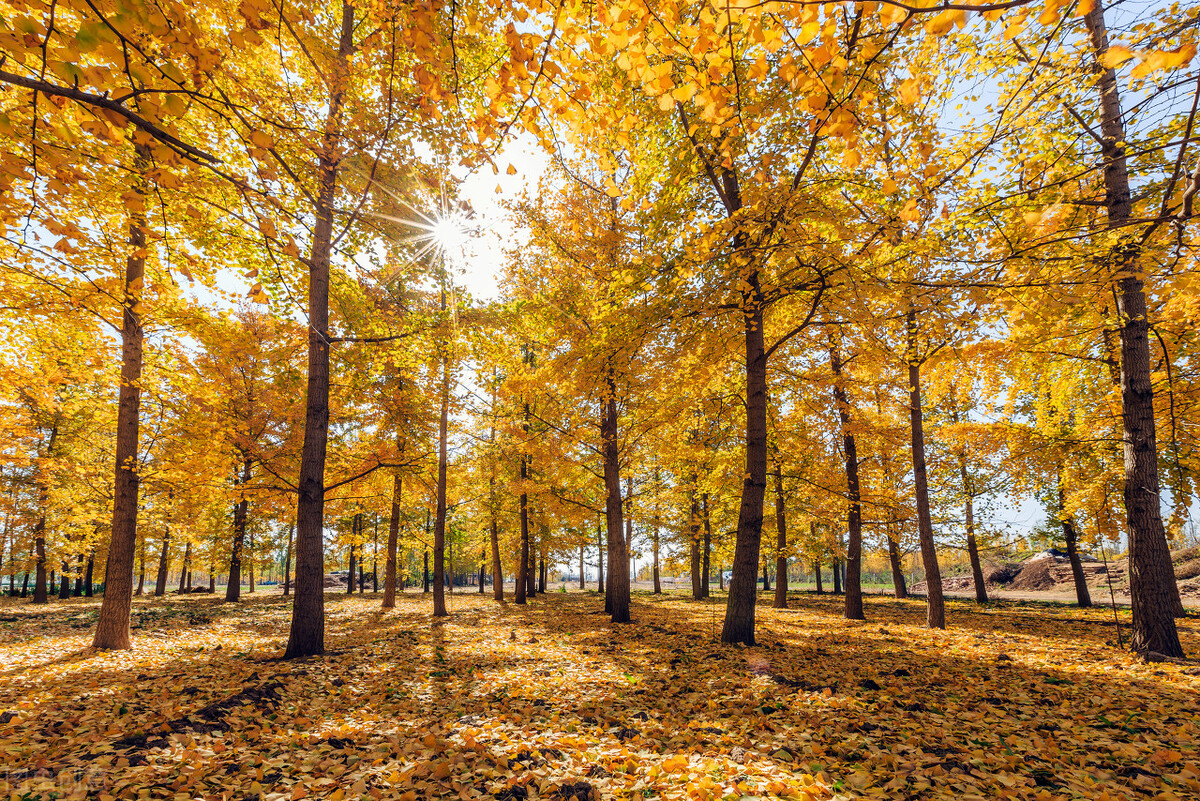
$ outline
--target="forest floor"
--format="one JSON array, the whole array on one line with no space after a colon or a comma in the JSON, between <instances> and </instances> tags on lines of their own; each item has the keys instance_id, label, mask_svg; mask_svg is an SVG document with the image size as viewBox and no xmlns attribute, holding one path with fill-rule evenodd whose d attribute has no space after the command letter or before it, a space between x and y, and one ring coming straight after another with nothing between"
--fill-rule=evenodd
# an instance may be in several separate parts
<instances>
[{"instance_id":1,"label":"forest floor","mask_svg":"<svg viewBox=\"0 0 1200 801\"><path fill-rule=\"evenodd\" d=\"M664 798L1115 799L1200 797L1200 669L1175 663L1145 664L1119 649L1111 611L1003 601L981 608L956 599L948 602L949 631L926 630L923 603L868 596L866 623L842 620L839 598L802 595L791 610L758 609L759 646L744 648L717 643L724 603L635 594L631 626L608 623L600 596L576 591L539 596L530 606L498 605L474 592L451 596L452 617L432 624L429 599L409 590L393 612L381 613L378 596L327 595L327 655L300 661L280 662L290 611L287 598L261 594L235 606L198 596L136 601L133 651L98 653L88 647L98 602L81 598L39 608L6 598L0 604L0 791L15 801L62 798L268 801L448 798ZM1186 653L1200 656L1200 624L1194 616L1179 622Z\"/></svg>"}]
</instances>

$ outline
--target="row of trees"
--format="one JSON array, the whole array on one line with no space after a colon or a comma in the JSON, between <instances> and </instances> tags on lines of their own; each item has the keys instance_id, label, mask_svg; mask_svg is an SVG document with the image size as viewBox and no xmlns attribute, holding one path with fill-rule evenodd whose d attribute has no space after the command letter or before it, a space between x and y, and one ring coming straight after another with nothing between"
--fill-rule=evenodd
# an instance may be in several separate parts
<instances>
[{"instance_id":1,"label":"row of trees","mask_svg":"<svg viewBox=\"0 0 1200 801\"><path fill-rule=\"evenodd\" d=\"M227 564L229 600L236 600L248 541L273 537L296 587L288 657L323 652L325 555L334 520L351 521L338 550L363 542L362 513L388 520L383 605L393 605L404 547L430 547L435 615L443 614L448 516L457 515L494 575L517 572L516 602L524 602L539 566L594 544L606 565L628 565L636 525L654 547L683 547L699 593L707 543L733 541L724 641L753 643L756 577L829 552L845 560L846 616L860 619L863 549L885 552L898 580L905 551L918 551L928 583L928 625L945 626L938 547L966 547L981 594L980 541L990 536L988 504L1002 494L1040 493L1068 544L1126 538L1137 649L1180 653L1173 615L1181 609L1167 549L1194 495L1192 371L1194 157L1196 9L1174 7L1115 21L1098 0L1076 4L668 3L371 4L242 2L205 9L137 0L117 5L40 0L14 8L4 34L0 226L6 325L4 402L9 519L36 564L103 563L105 592L94 644L126 648L138 550L183 541L185 559ZM508 257L500 299L480 305L456 291L445 232L461 210L446 179L458 165L499 167L497 151L515 130L531 132L554 154L554 169L513 211L529 235ZM630 619L628 569L607 571L605 603L616 622Z\"/></svg>"}]
</instances>

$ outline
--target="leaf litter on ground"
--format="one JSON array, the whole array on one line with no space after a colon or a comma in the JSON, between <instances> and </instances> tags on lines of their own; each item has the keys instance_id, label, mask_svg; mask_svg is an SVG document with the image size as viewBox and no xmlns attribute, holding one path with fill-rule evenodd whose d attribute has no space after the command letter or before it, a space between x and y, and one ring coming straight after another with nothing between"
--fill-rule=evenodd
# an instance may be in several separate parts
<instances>
[{"instance_id":1,"label":"leaf litter on ground","mask_svg":"<svg viewBox=\"0 0 1200 801\"><path fill-rule=\"evenodd\" d=\"M433 622L428 597L408 592L385 614L376 597L328 596L327 655L282 662L290 605L280 596L257 596L235 606L196 596L137 602L133 650L95 653L89 646L96 602L82 599L40 608L6 601L0 617L0 753L9 771L0 776L0 790L16 801L63 798L277 801L368 799L706 799L710 798L1091 799L1200 797L1197 739L1200 671L1177 663L1147 664L1120 650L1111 611L1015 602L980 607L953 601L949 631L927 631L921 602L868 598L867 623L842 620L839 599L806 594L792 600L793 610L758 609L758 646L728 646L718 643L719 603L635 595L633 625L613 625L597 613L603 599L590 593L547 593L525 608L467 594L451 595L452 616ZM1194 618L1180 621L1186 651L1200 650Z\"/></svg>"}]
</instances>

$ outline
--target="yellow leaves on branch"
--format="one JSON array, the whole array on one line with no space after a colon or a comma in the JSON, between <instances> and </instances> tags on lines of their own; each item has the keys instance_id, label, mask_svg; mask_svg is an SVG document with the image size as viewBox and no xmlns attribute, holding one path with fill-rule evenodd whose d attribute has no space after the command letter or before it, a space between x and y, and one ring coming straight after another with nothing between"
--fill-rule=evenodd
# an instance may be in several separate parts
<instances>
[{"instance_id":1,"label":"yellow leaves on branch","mask_svg":"<svg viewBox=\"0 0 1200 801\"><path fill-rule=\"evenodd\" d=\"M1110 45L1100 59L1100 63L1106 68L1116 69L1135 58L1139 58L1139 62L1129 73L1133 79L1144 78L1156 71L1181 69L1188 66L1195 56L1198 47L1193 43L1189 43L1172 50L1155 50L1135 51L1123 45L1118 44Z\"/></svg>"}]
</instances>

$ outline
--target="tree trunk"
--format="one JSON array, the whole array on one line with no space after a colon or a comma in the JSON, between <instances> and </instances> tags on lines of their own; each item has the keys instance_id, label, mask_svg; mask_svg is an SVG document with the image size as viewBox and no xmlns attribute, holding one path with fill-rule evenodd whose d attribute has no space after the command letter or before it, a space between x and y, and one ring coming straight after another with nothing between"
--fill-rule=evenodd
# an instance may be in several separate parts
<instances>
[{"instance_id":1,"label":"tree trunk","mask_svg":"<svg viewBox=\"0 0 1200 801\"><path fill-rule=\"evenodd\" d=\"M94 549L88 556L84 579L84 593L85 597L93 597L94 573Z\"/></svg>"},{"instance_id":2,"label":"tree trunk","mask_svg":"<svg viewBox=\"0 0 1200 801\"><path fill-rule=\"evenodd\" d=\"M48 593L45 540L44 534L45 528L45 516L41 515L34 527L35 549L35 582L33 604L47 604L49 599Z\"/></svg>"},{"instance_id":3,"label":"tree trunk","mask_svg":"<svg viewBox=\"0 0 1200 801\"><path fill-rule=\"evenodd\" d=\"M291 567L293 543L294 531L295 525L291 524L288 530L288 536L285 554L285 561L283 575L283 596L289 596L291 588Z\"/></svg>"},{"instance_id":4,"label":"tree trunk","mask_svg":"<svg viewBox=\"0 0 1200 801\"><path fill-rule=\"evenodd\" d=\"M141 379L144 335L141 308L147 240L145 212L139 209L130 213L129 230L130 253L126 259L122 301L122 361L116 427L113 509L110 542L106 560L105 585L93 646L99 649L126 649L130 647L130 617L132 602L132 575L137 532L139 481L137 460L138 452ZM135 145L135 156L133 192L144 198L148 191L144 176L151 162L149 149L144 145Z\"/></svg>"},{"instance_id":5,"label":"tree trunk","mask_svg":"<svg viewBox=\"0 0 1200 801\"><path fill-rule=\"evenodd\" d=\"M246 561L248 584L248 593L255 593L255 569L254 550L253 535L247 536L247 545L246 552L247 556Z\"/></svg>"},{"instance_id":6,"label":"tree trunk","mask_svg":"<svg viewBox=\"0 0 1200 801\"><path fill-rule=\"evenodd\" d=\"M154 597L160 597L164 595L167 583L169 563L169 554L170 530L168 526L164 531L160 556L156 577L156 583L154 593Z\"/></svg>"},{"instance_id":7,"label":"tree trunk","mask_svg":"<svg viewBox=\"0 0 1200 801\"><path fill-rule=\"evenodd\" d=\"M819 559L814 561L813 567L815 575L816 593L819 594L824 594L823 582L821 570L823 569Z\"/></svg>"},{"instance_id":8,"label":"tree trunk","mask_svg":"<svg viewBox=\"0 0 1200 801\"><path fill-rule=\"evenodd\" d=\"M318 151L318 192L314 210L315 222L309 260L308 363L304 430L297 510L295 588L292 618L285 658L297 658L324 653L324 572L323 549L324 478L329 422L329 345L328 300L333 221L340 159L340 130L344 88L349 72L348 60L353 48L354 10L347 0L343 0L337 59L330 75L330 94L321 146Z\"/></svg>"},{"instance_id":9,"label":"tree trunk","mask_svg":"<svg viewBox=\"0 0 1200 801\"><path fill-rule=\"evenodd\" d=\"M479 575L478 580L479 594L482 595L485 593L485 589L487 566L487 548L483 547L481 550Z\"/></svg>"},{"instance_id":10,"label":"tree trunk","mask_svg":"<svg viewBox=\"0 0 1200 801\"><path fill-rule=\"evenodd\" d=\"M764 337L763 296L757 269L747 266L743 271L742 307L746 366L746 418L745 467L731 580L721 638L723 643L742 643L753 646L755 639L756 575L759 563L766 480L767 446L767 356ZM730 195L736 196L737 188L731 174L727 174L732 191ZM745 242L736 242L735 253L740 251ZM739 199L733 204L740 209L741 204Z\"/></svg>"},{"instance_id":11,"label":"tree trunk","mask_svg":"<svg viewBox=\"0 0 1200 801\"><path fill-rule=\"evenodd\" d=\"M493 597L495 601L504 602L503 576L498 535L498 523L494 503L491 511L490 532L493 590Z\"/></svg>"},{"instance_id":12,"label":"tree trunk","mask_svg":"<svg viewBox=\"0 0 1200 801\"><path fill-rule=\"evenodd\" d=\"M1184 656L1173 617L1179 610L1178 592L1160 511L1160 492L1148 334L1149 330L1144 284L1139 272L1139 247L1135 234L1126 234L1111 255L1119 276L1116 295L1120 322L1122 412L1125 472L1124 494L1129 538L1129 582L1133 616L1131 647L1138 652L1155 651L1175 658ZM1125 133L1115 71L1110 68L1101 70L1098 83L1108 229L1117 230L1127 227L1132 209L1125 145ZM1109 43L1102 1L1098 0L1084 18L1098 62L1107 54Z\"/></svg>"},{"instance_id":13,"label":"tree trunk","mask_svg":"<svg viewBox=\"0 0 1200 801\"><path fill-rule=\"evenodd\" d=\"M604 567L604 559L605 547L604 538L599 520L597 526L598 570L598 583L597 592L605 595L606 583Z\"/></svg>"},{"instance_id":14,"label":"tree trunk","mask_svg":"<svg viewBox=\"0 0 1200 801\"><path fill-rule=\"evenodd\" d=\"M526 590L527 598L535 598L537 593L536 567L537 561L537 545L536 538L530 537L529 558L525 575L526 575L527 585Z\"/></svg>"},{"instance_id":15,"label":"tree trunk","mask_svg":"<svg viewBox=\"0 0 1200 801\"><path fill-rule=\"evenodd\" d=\"M781 466L777 461L774 473L776 497L775 505L777 534L776 551L776 587L773 602L773 608L784 609L788 608L787 597L788 588L787 573L787 541L785 507Z\"/></svg>"},{"instance_id":16,"label":"tree trunk","mask_svg":"<svg viewBox=\"0 0 1200 801\"><path fill-rule=\"evenodd\" d=\"M653 589L653 593L657 595L662 594L660 574L660 532L656 519L656 524L653 530L652 538L653 556L652 573Z\"/></svg>"},{"instance_id":17,"label":"tree trunk","mask_svg":"<svg viewBox=\"0 0 1200 801\"><path fill-rule=\"evenodd\" d=\"M917 355L917 317L915 307L910 303L906 315L906 329L910 406L911 443L919 538L927 588L927 627L945 629L945 613L942 582L932 527L928 491L920 379L921 362Z\"/></svg>"},{"instance_id":18,"label":"tree trunk","mask_svg":"<svg viewBox=\"0 0 1200 801\"><path fill-rule=\"evenodd\" d=\"M840 558L835 556L831 561L833 587L832 592L836 595L842 594L843 589L841 580L842 576L840 566Z\"/></svg>"},{"instance_id":19,"label":"tree trunk","mask_svg":"<svg viewBox=\"0 0 1200 801\"><path fill-rule=\"evenodd\" d=\"M77 571L72 594L75 597L82 597L83 593L83 577L84 557L82 553L78 553L76 561L76 567Z\"/></svg>"},{"instance_id":20,"label":"tree trunk","mask_svg":"<svg viewBox=\"0 0 1200 801\"><path fill-rule=\"evenodd\" d=\"M427 547L424 551L423 562L423 593L428 594L430 591L429 558L429 551Z\"/></svg>"},{"instance_id":21,"label":"tree trunk","mask_svg":"<svg viewBox=\"0 0 1200 801\"><path fill-rule=\"evenodd\" d=\"M762 566L762 574L763 592L765 593L770 591L770 580L767 562L764 559Z\"/></svg>"},{"instance_id":22,"label":"tree trunk","mask_svg":"<svg viewBox=\"0 0 1200 801\"><path fill-rule=\"evenodd\" d=\"M606 596L606 603L610 606L611 620L615 623L630 623L630 588L627 546L623 532L623 507L620 477L618 430L618 417L615 382L611 369L607 376L607 396L605 400L602 430L604 473L610 576L610 591Z\"/></svg>"},{"instance_id":23,"label":"tree trunk","mask_svg":"<svg viewBox=\"0 0 1200 801\"><path fill-rule=\"evenodd\" d=\"M386 548L384 594L382 601L382 608L390 609L395 607L397 586L397 560L400 508L402 484L399 473L395 473L393 477L391 508Z\"/></svg>"},{"instance_id":24,"label":"tree trunk","mask_svg":"<svg viewBox=\"0 0 1200 801\"><path fill-rule=\"evenodd\" d=\"M1078 551L1077 542L1077 534L1071 518L1067 511L1065 492L1060 471L1058 489L1058 495L1060 522L1063 532L1077 598L1077 602L1080 607L1090 607L1092 603Z\"/></svg>"},{"instance_id":25,"label":"tree trunk","mask_svg":"<svg viewBox=\"0 0 1200 801\"><path fill-rule=\"evenodd\" d=\"M859 467L856 438L853 432L849 398L843 382L843 367L837 347L833 345L829 350L833 384L833 392L842 430L848 505L847 514L849 541L846 553L846 571L844 617L851 620L865 620L861 587L862 520Z\"/></svg>"},{"instance_id":26,"label":"tree trunk","mask_svg":"<svg viewBox=\"0 0 1200 801\"><path fill-rule=\"evenodd\" d=\"M711 534L711 523L709 513L709 496L707 492L701 494L701 511L704 531L701 560L701 591L704 598L710 598L710 582L711 546L712 539Z\"/></svg>"},{"instance_id":27,"label":"tree trunk","mask_svg":"<svg viewBox=\"0 0 1200 801\"><path fill-rule=\"evenodd\" d=\"M690 574L693 600L699 600L703 598L701 582L700 533L700 513L699 502L696 490L696 478L693 473L692 481L691 504L689 526L689 552Z\"/></svg>"},{"instance_id":28,"label":"tree trunk","mask_svg":"<svg viewBox=\"0 0 1200 801\"><path fill-rule=\"evenodd\" d=\"M225 602L238 602L240 598L242 575L242 556L246 536L248 516L248 498L243 490L242 496L235 507L234 512L234 535L230 558L230 565L225 598ZM243 455L242 470L240 476L239 485L243 487L250 481L252 463L249 456ZM322 594L324 589L322 575Z\"/></svg>"},{"instance_id":29,"label":"tree trunk","mask_svg":"<svg viewBox=\"0 0 1200 801\"><path fill-rule=\"evenodd\" d=\"M901 557L897 541L892 532L892 524L888 525L888 546L889 560L894 586L894 594L897 599L904 599L908 597L907 587L901 563Z\"/></svg>"},{"instance_id":30,"label":"tree trunk","mask_svg":"<svg viewBox=\"0 0 1200 801\"><path fill-rule=\"evenodd\" d=\"M70 582L69 571L70 569L69 560L65 559L62 562L62 571L60 575L60 585L58 595L60 599L68 599L70 596Z\"/></svg>"},{"instance_id":31,"label":"tree trunk","mask_svg":"<svg viewBox=\"0 0 1200 801\"><path fill-rule=\"evenodd\" d=\"M185 551L180 578L179 593L183 594L189 589L188 580L191 557L191 544L190 540L185 543Z\"/></svg>"},{"instance_id":32,"label":"tree trunk","mask_svg":"<svg viewBox=\"0 0 1200 801\"><path fill-rule=\"evenodd\" d=\"M528 496L526 489L526 482L528 478L528 456L523 452L521 457L520 468L521 492L519 496L520 538L521 545L519 566L515 576L515 591L514 604L523 605L527 603L528 578L527 573L530 554L529 529ZM529 426L528 421L529 407L526 403L525 408L526 420L522 426L527 438Z\"/></svg>"},{"instance_id":33,"label":"tree trunk","mask_svg":"<svg viewBox=\"0 0 1200 801\"><path fill-rule=\"evenodd\" d=\"M450 376L449 355L443 352L441 360L442 372L440 394L437 490L437 502L434 533L433 553L434 557L434 617L443 617L448 615L445 596L445 557L447 502L448 436L448 417L450 386ZM444 285L441 294L441 309L446 310L446 295ZM443 342L443 348L448 346Z\"/></svg>"},{"instance_id":34,"label":"tree trunk","mask_svg":"<svg viewBox=\"0 0 1200 801\"><path fill-rule=\"evenodd\" d=\"M353 594L355 590L355 545L352 540L349 546L347 585L346 594ZM357 515L355 521L352 525L352 533L356 529Z\"/></svg>"}]
</instances>

